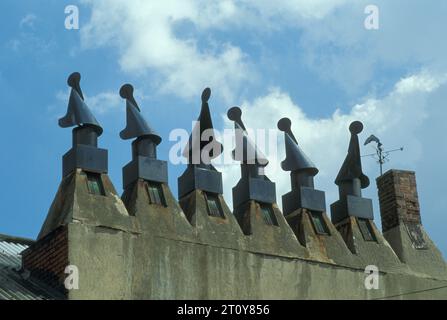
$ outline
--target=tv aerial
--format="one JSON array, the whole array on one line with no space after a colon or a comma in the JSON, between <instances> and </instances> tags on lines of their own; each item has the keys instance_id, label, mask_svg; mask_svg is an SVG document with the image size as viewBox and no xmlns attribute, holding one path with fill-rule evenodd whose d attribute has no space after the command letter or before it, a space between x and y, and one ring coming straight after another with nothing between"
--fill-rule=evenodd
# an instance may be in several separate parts
<instances>
[{"instance_id":1,"label":"tv aerial","mask_svg":"<svg viewBox=\"0 0 447 320\"><path fill-rule=\"evenodd\" d=\"M376 159L379 164L380 168L380 175L384 174L383 173L383 167L384 163L388 162L390 153L392 153L398 151L403 151L404 149L403 147L395 149L389 150L384 150L383 145L379 139L374 135L372 135L366 139L364 143L364 145L366 145L372 142L376 143L377 144L376 148L376 152L374 153L364 155L361 157L372 157Z\"/></svg>"}]
</instances>

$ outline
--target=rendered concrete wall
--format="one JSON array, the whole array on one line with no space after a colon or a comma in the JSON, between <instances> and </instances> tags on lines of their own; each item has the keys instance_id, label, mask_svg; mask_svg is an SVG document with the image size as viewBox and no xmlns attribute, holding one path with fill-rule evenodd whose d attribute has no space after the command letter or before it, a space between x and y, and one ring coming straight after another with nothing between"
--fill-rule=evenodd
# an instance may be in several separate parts
<instances>
[{"instance_id":1,"label":"rendered concrete wall","mask_svg":"<svg viewBox=\"0 0 447 320\"><path fill-rule=\"evenodd\" d=\"M68 291L68 299L110 299L119 300L132 298L132 279L134 256L134 252L133 247L135 243L135 235L123 231L100 227L89 226L81 223L73 223L68 225L69 253L69 264L77 267L79 272L79 290L72 290Z\"/></svg>"},{"instance_id":2,"label":"rendered concrete wall","mask_svg":"<svg viewBox=\"0 0 447 320\"><path fill-rule=\"evenodd\" d=\"M446 289L435 289L447 285L446 276L416 272L397 259L389 257L395 254L382 236L377 244L370 243L365 246L356 230L353 235L358 246L358 253L352 253L337 235L339 246L326 245L330 238L320 241L321 251L330 255L315 254L315 247L304 245L299 242L294 231L277 207L273 206L279 226L266 226L259 213L259 206L254 202L248 202L244 216L248 217L252 232L249 236L243 234L237 221L220 196L225 218L216 218L208 215L203 193L197 190L177 203L167 186L163 185L167 208L149 203L142 180L125 192L122 202L107 176L103 175L106 193L103 198L88 193L82 173L77 171L75 178L61 187L56 198L66 200L60 211L53 207L47 221L59 221L57 213L65 215L68 232L68 262L79 269L79 289L68 291L68 299L372 299L389 297L408 298L447 298ZM369 263L380 267L379 290L366 290L364 284L366 275L364 269ZM326 219L332 234L339 231ZM308 222L306 232L312 232Z\"/></svg>"},{"instance_id":3,"label":"rendered concrete wall","mask_svg":"<svg viewBox=\"0 0 447 320\"><path fill-rule=\"evenodd\" d=\"M363 270L307 261L297 258L278 257L241 250L237 250L149 235L131 235L121 231L110 232L97 227L74 224L69 228L70 240L73 244L70 256L70 262L80 267L80 290L69 291L69 299L271 299L376 299L399 295L399 299L447 299L447 289L424 291L430 289L447 286L447 282L403 273L379 273L379 290L365 290L364 283L366 275Z\"/></svg>"}]
</instances>

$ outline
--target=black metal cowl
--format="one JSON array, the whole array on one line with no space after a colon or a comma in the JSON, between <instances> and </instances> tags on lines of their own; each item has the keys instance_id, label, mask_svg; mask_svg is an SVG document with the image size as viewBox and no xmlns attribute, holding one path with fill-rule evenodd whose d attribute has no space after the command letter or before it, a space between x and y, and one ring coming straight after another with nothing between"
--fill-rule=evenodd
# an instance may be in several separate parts
<instances>
[{"instance_id":1,"label":"black metal cowl","mask_svg":"<svg viewBox=\"0 0 447 320\"><path fill-rule=\"evenodd\" d=\"M285 141L286 159L281 162L281 166L284 171L301 172L305 172L312 176L317 175L319 171L314 164L301 149L296 139L291 130L291 123L290 119L286 118L282 118L278 123L278 129L284 132Z\"/></svg>"},{"instance_id":2,"label":"black metal cowl","mask_svg":"<svg viewBox=\"0 0 447 320\"><path fill-rule=\"evenodd\" d=\"M151 141L157 145L161 143L162 139L152 128L144 118L141 113L141 111L134 98L133 94L134 90L132 85L126 84L121 87L120 92L121 97L126 100L126 128L120 132L120 137L124 140L143 137L147 137L151 139Z\"/></svg>"},{"instance_id":3,"label":"black metal cowl","mask_svg":"<svg viewBox=\"0 0 447 320\"><path fill-rule=\"evenodd\" d=\"M362 190L370 185L369 179L362 171L361 158L359 145L358 134L362 132L363 128L363 124L359 121L353 121L350 126L349 129L351 133L351 137L347 155L334 183L340 186L340 185L346 182L350 182L355 179L359 179Z\"/></svg>"},{"instance_id":4,"label":"black metal cowl","mask_svg":"<svg viewBox=\"0 0 447 320\"><path fill-rule=\"evenodd\" d=\"M203 163L202 154L202 150L211 143L213 144L209 154L209 161L219 156L223 151L223 145L216 140L208 102L211 95L211 88L205 88L202 93L201 98L202 103L201 106L201 111L196 124L189 138L188 143L183 152L183 156L188 159L188 164L199 164L199 163L193 163L195 159L194 154L195 152L200 160L200 165Z\"/></svg>"},{"instance_id":5,"label":"black metal cowl","mask_svg":"<svg viewBox=\"0 0 447 320\"><path fill-rule=\"evenodd\" d=\"M59 127L65 128L75 126L87 126L92 127L99 137L102 134L103 130L98 122L91 112L88 106L85 104L83 95L80 86L80 82L81 76L79 72L74 72L69 76L67 81L68 85L72 88L70 94L68 107L66 115L59 120Z\"/></svg>"},{"instance_id":6,"label":"black metal cowl","mask_svg":"<svg viewBox=\"0 0 447 320\"><path fill-rule=\"evenodd\" d=\"M242 163L240 164L246 164L255 165L259 167L263 167L267 166L269 162L266 156L259 150L254 142L249 138L248 133L244 124L241 118L242 112L239 107L233 107L228 111L227 115L230 120L234 121L236 144L235 150L232 151L233 159Z\"/></svg>"}]
</instances>

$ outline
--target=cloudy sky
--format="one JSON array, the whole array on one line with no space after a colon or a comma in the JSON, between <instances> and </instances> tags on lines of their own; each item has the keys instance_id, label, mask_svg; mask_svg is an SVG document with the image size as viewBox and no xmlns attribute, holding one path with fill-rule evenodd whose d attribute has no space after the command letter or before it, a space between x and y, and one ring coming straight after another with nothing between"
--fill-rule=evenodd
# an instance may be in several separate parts
<instances>
[{"instance_id":1,"label":"cloudy sky","mask_svg":"<svg viewBox=\"0 0 447 320\"><path fill-rule=\"evenodd\" d=\"M168 159L169 150L177 141L169 141L169 133L177 127L191 131L191 122L199 114L201 91L206 87L213 89L210 104L216 129L231 128L225 114L228 107L241 106L246 126L276 130L276 123L283 116L291 117L293 130L302 147L321 171L316 178L316 187L326 191L328 205L336 200L337 189L333 182L345 156L349 139L348 125L352 120L361 120L365 127L359 139L363 142L371 133L380 137L387 150L404 146L404 151L393 153L385 168L416 170L424 226L446 257L447 253L447 198L445 192L447 149L445 126L447 91L447 43L445 39L447 2L440 0L422 1L388 0L287 0L275 2L264 0L180 1L106 0L60 1L4 0L0 5L2 15L0 39L0 87L2 112L0 170L3 185L0 195L0 233L31 237L36 236L58 187L61 177L61 157L71 146L71 130L57 127L57 119L65 114L68 94L66 79L72 71L79 71L83 76L81 84L87 102L104 128L99 144L109 150L110 175L118 191L122 192L121 168L130 160L130 143L119 139L118 133L125 127L125 105L118 95L119 86L127 82L133 83L143 113L164 139L159 149L159 158ZM289 190L289 176L278 167L284 155L282 136L278 135L278 155L271 155L267 174L277 185L278 198ZM376 224L381 225L374 180L378 174L378 165L372 157L363 157L364 170L373 182L363 195L374 199ZM218 166L224 174L225 199L231 204L231 190L239 178L239 167L234 165ZM365 6L375 4L379 10L379 30L365 29ZM79 29L69 30L65 28L65 7L74 4L79 10ZM177 179L185 166L169 164L170 188L177 194ZM362 147L362 154L374 152L373 146Z\"/></svg>"}]
</instances>

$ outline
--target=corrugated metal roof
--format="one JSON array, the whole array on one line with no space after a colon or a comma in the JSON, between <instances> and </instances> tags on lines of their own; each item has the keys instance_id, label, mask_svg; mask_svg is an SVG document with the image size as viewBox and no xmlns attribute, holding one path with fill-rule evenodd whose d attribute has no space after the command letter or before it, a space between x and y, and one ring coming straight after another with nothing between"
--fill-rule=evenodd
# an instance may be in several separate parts
<instances>
[{"instance_id":1,"label":"corrugated metal roof","mask_svg":"<svg viewBox=\"0 0 447 320\"><path fill-rule=\"evenodd\" d=\"M20 269L21 267L21 258L20 253L28 247L27 245L20 244L7 242L5 241L0 241L0 266L7 266L13 268Z\"/></svg>"},{"instance_id":2,"label":"corrugated metal roof","mask_svg":"<svg viewBox=\"0 0 447 320\"><path fill-rule=\"evenodd\" d=\"M0 235L0 300L37 300L60 299L65 298L59 292L49 287L37 280L30 277L25 273L21 271L22 265L21 252L27 248L32 242L31 240L11 237Z\"/></svg>"}]
</instances>

